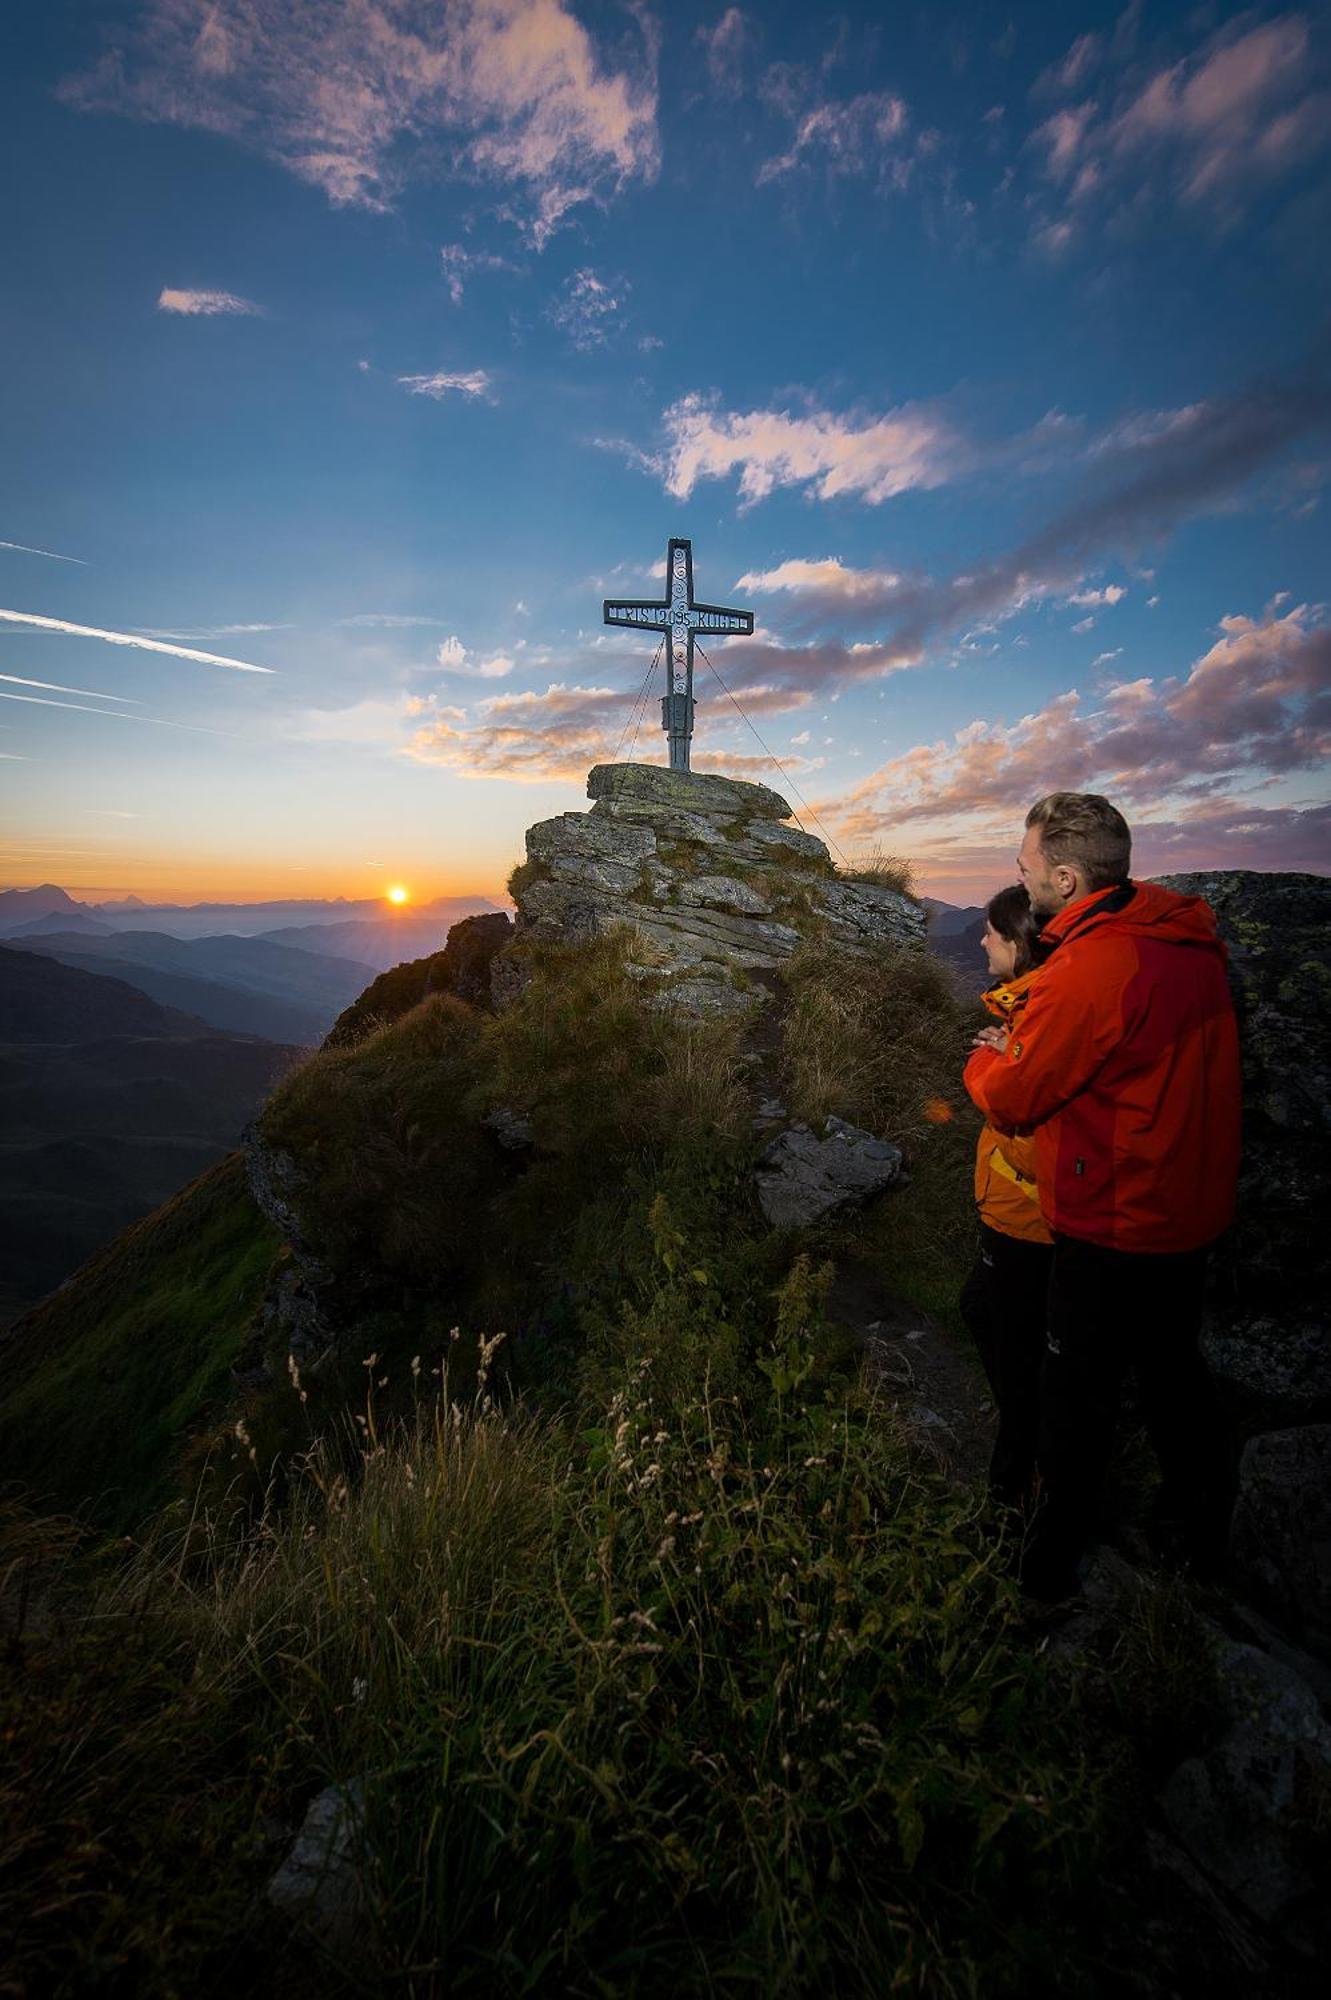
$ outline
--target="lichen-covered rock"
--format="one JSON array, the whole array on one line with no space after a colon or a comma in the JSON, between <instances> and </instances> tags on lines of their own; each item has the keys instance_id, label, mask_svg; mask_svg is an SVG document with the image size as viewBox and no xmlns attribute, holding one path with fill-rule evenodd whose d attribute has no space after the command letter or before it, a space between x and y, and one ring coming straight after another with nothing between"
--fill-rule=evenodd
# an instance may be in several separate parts
<instances>
[{"instance_id":1,"label":"lichen-covered rock","mask_svg":"<svg viewBox=\"0 0 1331 2000\"><path fill-rule=\"evenodd\" d=\"M1243 1152L1237 1218L1215 1260L1204 1348L1229 1411L1244 1434L1323 1419L1331 1412L1331 1228L1331 1037L1331 877L1234 870L1166 876L1163 885L1209 902L1228 948L1231 984L1239 1023L1243 1081Z\"/></svg>"},{"instance_id":2,"label":"lichen-covered rock","mask_svg":"<svg viewBox=\"0 0 1331 2000\"><path fill-rule=\"evenodd\" d=\"M716 816L753 817L781 821L791 818L791 809L787 801L766 786L707 773L677 771L667 766L626 763L595 766L588 775L587 794L592 800L612 805L625 803L673 808Z\"/></svg>"},{"instance_id":3,"label":"lichen-covered rock","mask_svg":"<svg viewBox=\"0 0 1331 2000\"><path fill-rule=\"evenodd\" d=\"M1277 1315L1267 1313L1215 1318L1203 1336L1203 1352L1225 1403L1246 1432L1331 1420L1331 1334L1325 1316L1303 1316L1291 1311Z\"/></svg>"},{"instance_id":4,"label":"lichen-covered rock","mask_svg":"<svg viewBox=\"0 0 1331 2000\"><path fill-rule=\"evenodd\" d=\"M1231 1557L1238 1580L1309 1652L1331 1660L1331 1426L1323 1423L1264 1433L1250 1440L1243 1452L1231 1542Z\"/></svg>"},{"instance_id":5,"label":"lichen-covered rock","mask_svg":"<svg viewBox=\"0 0 1331 2000\"><path fill-rule=\"evenodd\" d=\"M820 938L857 952L890 945L923 946L924 918L913 899L877 884L855 882L839 876L822 842L787 822L789 804L769 788L714 775L629 764L595 767L588 779L591 812L562 814L533 826L527 833L527 863L514 880L518 947L525 939L575 944L627 927L636 969L662 1002L696 1015L750 1011L765 1004L766 992L748 976L777 969L808 939ZM509 1005L524 984L522 952L519 948L495 958L491 987L496 1007Z\"/></svg>"},{"instance_id":6,"label":"lichen-covered rock","mask_svg":"<svg viewBox=\"0 0 1331 2000\"><path fill-rule=\"evenodd\" d=\"M768 1222L777 1227L803 1227L853 1202L862 1201L892 1185L902 1175L903 1155L896 1146L836 1117L828 1118L820 1135L804 1124L791 1125L768 1145L757 1166L758 1201Z\"/></svg>"},{"instance_id":7,"label":"lichen-covered rock","mask_svg":"<svg viewBox=\"0 0 1331 2000\"><path fill-rule=\"evenodd\" d=\"M1331 876L1234 870L1190 873L1158 878L1164 886L1206 899L1229 948L1231 979L1242 1030L1245 1091L1249 1111L1283 1131L1331 1134L1331 1055L1324 1030L1331 1013Z\"/></svg>"},{"instance_id":8,"label":"lichen-covered rock","mask_svg":"<svg viewBox=\"0 0 1331 2000\"><path fill-rule=\"evenodd\" d=\"M1165 1785L1161 1803L1173 1834L1205 1872L1256 1918L1279 1926L1286 1939L1308 1955L1331 1943L1331 1922L1318 1879L1320 1871L1309 1837L1331 1794L1331 1734L1313 1693L1291 1669L1252 1647L1226 1641L1217 1651L1216 1678L1227 1726L1218 1743L1179 1766Z\"/></svg>"}]
</instances>

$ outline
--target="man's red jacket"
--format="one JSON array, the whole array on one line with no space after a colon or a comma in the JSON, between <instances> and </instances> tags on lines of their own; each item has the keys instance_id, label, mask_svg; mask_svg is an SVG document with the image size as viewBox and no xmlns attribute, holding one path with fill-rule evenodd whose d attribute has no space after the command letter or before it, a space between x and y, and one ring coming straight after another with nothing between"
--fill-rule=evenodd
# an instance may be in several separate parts
<instances>
[{"instance_id":1,"label":"man's red jacket","mask_svg":"<svg viewBox=\"0 0 1331 2000\"><path fill-rule=\"evenodd\" d=\"M1101 891L1064 909L1044 926L1043 937L1056 944L1005 1054L979 1048L966 1065L965 1083L978 1108L1000 1128L1034 1132L1040 1204L1052 1231L1128 1252L1161 1253L1191 1250L1213 1241L1232 1220L1239 1159L1241 1095L1237 1028L1226 976L1226 953L1208 904L1145 882Z\"/></svg>"}]
</instances>

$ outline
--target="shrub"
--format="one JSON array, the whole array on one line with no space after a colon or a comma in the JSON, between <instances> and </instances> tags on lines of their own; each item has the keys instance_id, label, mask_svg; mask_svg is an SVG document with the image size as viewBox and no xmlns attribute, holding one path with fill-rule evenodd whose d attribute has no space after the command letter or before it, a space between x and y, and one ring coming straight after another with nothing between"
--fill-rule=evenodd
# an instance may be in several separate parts
<instances>
[{"instance_id":1,"label":"shrub","mask_svg":"<svg viewBox=\"0 0 1331 2000\"><path fill-rule=\"evenodd\" d=\"M914 864L907 858L891 855L878 848L866 856L843 866L838 871L845 880L891 889L914 900L919 901Z\"/></svg>"}]
</instances>

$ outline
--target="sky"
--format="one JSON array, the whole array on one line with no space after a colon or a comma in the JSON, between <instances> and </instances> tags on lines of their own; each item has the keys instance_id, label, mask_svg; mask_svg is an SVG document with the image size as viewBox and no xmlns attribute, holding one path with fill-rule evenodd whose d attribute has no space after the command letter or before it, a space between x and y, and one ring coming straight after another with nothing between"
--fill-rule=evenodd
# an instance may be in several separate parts
<instances>
[{"instance_id":1,"label":"sky","mask_svg":"<svg viewBox=\"0 0 1331 2000\"><path fill-rule=\"evenodd\" d=\"M698 664L695 766L774 784L841 856L908 855L927 893L966 904L1010 881L1025 808L1051 788L1103 790L1133 822L1139 874L1215 866L1330 870L1331 20L1324 8L1194 6L661 6L634 0L18 0L0 66L0 887L57 881L82 897L172 900L499 893L532 821L581 807L591 764L666 756L654 702L634 729L653 641L601 625L603 596L659 595L667 537L691 536L698 596L755 613L754 637L718 640Z\"/></svg>"}]
</instances>

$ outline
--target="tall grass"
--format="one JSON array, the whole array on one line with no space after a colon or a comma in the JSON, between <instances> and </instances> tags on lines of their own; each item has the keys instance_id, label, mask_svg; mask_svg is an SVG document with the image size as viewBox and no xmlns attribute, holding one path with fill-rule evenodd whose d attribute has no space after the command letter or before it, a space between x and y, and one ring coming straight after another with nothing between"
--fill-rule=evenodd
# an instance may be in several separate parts
<instances>
[{"instance_id":1,"label":"tall grass","mask_svg":"<svg viewBox=\"0 0 1331 2000\"><path fill-rule=\"evenodd\" d=\"M786 1317L755 1412L709 1391L664 1398L645 1355L577 1430L439 1396L383 1431L368 1404L357 1477L315 1447L282 1509L243 1535L213 1519L167 1522L137 1550L95 1567L82 1613L68 1614L69 1550L18 1541L7 1611L14 1632L17 1574L35 1569L42 1615L17 1635L3 1722L12 1754L2 1802L12 1831L0 1855L0 1918L18 1939L14 1976L35 1992L73 1991L101 1965L124 1992L219 1991L266 1962L264 1990L287 1991L307 1947L281 1943L254 1898L279 1850L265 1845L265 1820L296 1821L310 1792L329 1779L365 1780L362 1869L368 1910L360 1955L324 1971L325 1990L536 1993L997 1993L1052 1989L1072 1945L1072 1889L1088 1864L1096 1816L1080 1753L1013 1630L1008 1594L969 1504L918 1467L888 1414L863 1396L807 1406L802 1331Z\"/></svg>"}]
</instances>

